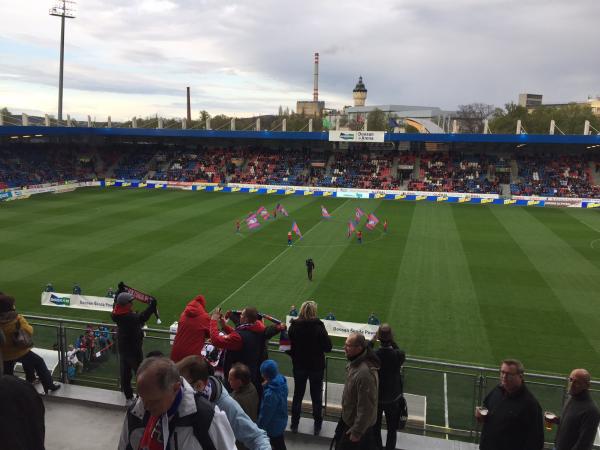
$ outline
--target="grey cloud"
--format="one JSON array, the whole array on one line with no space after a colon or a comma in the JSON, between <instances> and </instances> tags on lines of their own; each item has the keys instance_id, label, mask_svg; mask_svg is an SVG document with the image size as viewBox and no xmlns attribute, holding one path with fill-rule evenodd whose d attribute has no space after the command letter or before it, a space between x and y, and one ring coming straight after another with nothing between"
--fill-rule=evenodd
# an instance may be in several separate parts
<instances>
[{"instance_id":1,"label":"grey cloud","mask_svg":"<svg viewBox=\"0 0 600 450\"><path fill-rule=\"evenodd\" d=\"M321 55L319 86L324 100L328 94L348 105L358 75L363 75L369 91L368 103L426 104L450 109L473 100L500 105L512 100L523 90L533 90L554 101L577 100L600 87L600 62L596 56L600 33L595 20L600 14L600 1L582 0L569 3L559 0L432 0L417 2L346 0L342 8L338 2L307 0L301 3L267 0L256 3L234 0L225 3L215 0L172 0L178 7L160 14L139 11L139 2L105 1L82 4L76 26L93 41L103 42L92 52L100 63L117 67L122 63L128 68L124 74L109 72L106 80L92 80L87 75L69 72L70 82L92 90L180 95L179 81L200 80L194 95L203 95L204 101L227 108L234 105L251 110L259 107L274 111L279 104L288 101L290 92L303 92L301 98L312 98L312 52L319 51ZM229 99L209 95L212 88L233 75L238 79L231 90L239 89L242 93ZM184 43L190 45L189 55L180 56L175 50ZM242 95L251 89L266 93L265 97ZM271 100L278 91L282 101Z\"/></svg>"}]
</instances>

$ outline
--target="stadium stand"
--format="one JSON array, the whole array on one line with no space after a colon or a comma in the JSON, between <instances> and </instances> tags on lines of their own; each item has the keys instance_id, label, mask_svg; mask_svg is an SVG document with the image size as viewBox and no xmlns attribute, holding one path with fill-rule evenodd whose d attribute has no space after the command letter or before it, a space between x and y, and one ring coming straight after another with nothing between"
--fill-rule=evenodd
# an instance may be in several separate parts
<instances>
[{"instance_id":1,"label":"stadium stand","mask_svg":"<svg viewBox=\"0 0 600 450\"><path fill-rule=\"evenodd\" d=\"M24 145L4 145L0 151L0 189L45 183L110 178L129 180L155 180L166 181L261 184L373 189L401 189L415 191L526 195L589 198L600 196L599 161L583 154L531 153L500 154L450 151L393 151L386 147L354 147L341 151L327 151L320 149L254 145L210 146L174 146L127 144L117 144L91 150L82 145L70 144L62 145L48 143Z\"/></svg>"}]
</instances>

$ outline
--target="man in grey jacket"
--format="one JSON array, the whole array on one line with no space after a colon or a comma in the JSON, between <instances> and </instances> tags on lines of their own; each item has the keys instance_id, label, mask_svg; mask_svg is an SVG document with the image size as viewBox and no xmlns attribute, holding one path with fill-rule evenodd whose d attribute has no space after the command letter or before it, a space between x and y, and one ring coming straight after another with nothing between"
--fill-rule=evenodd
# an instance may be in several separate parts
<instances>
[{"instance_id":1,"label":"man in grey jacket","mask_svg":"<svg viewBox=\"0 0 600 450\"><path fill-rule=\"evenodd\" d=\"M206 450L211 449L236 450L232 429L224 412L194 391L187 381L181 377L175 363L165 357L152 357L144 360L137 371L137 390L140 398L128 409L123 427L118 450L132 450L156 448L169 448L175 450Z\"/></svg>"},{"instance_id":2,"label":"man in grey jacket","mask_svg":"<svg viewBox=\"0 0 600 450\"><path fill-rule=\"evenodd\" d=\"M236 440L243 444L246 448L256 450L271 450L271 446L266 432L258 427L252 420L243 410L239 403L233 399L218 379L210 375L211 371L209 365L205 359L200 356L195 355L191 355L184 358L176 364L180 373L190 384L195 390L206 398L212 403L216 404L226 414L233 431Z\"/></svg>"},{"instance_id":3,"label":"man in grey jacket","mask_svg":"<svg viewBox=\"0 0 600 450\"><path fill-rule=\"evenodd\" d=\"M365 337L359 333L351 333L346 340L344 349L349 362L346 367L346 379L342 396L342 416L336 431L336 450L356 449L369 450L376 447L374 439L373 430L377 418L378 392L378 377L379 361L377 357L368 346Z\"/></svg>"},{"instance_id":4,"label":"man in grey jacket","mask_svg":"<svg viewBox=\"0 0 600 450\"><path fill-rule=\"evenodd\" d=\"M584 369L575 369L570 373L569 380L569 396L562 409L561 416L550 420L546 416L546 421L559 424L556 436L556 450L590 450L592 449L600 421L600 411L589 392L591 381L590 373Z\"/></svg>"}]
</instances>

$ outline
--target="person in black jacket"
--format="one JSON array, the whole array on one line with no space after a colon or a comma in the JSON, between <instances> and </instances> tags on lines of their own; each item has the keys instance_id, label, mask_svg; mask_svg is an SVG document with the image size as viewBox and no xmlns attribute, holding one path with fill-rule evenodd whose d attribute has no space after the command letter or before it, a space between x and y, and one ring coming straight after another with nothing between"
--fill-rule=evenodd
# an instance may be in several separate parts
<instances>
[{"instance_id":1,"label":"person in black jacket","mask_svg":"<svg viewBox=\"0 0 600 450\"><path fill-rule=\"evenodd\" d=\"M325 358L324 353L332 351L332 343L322 321L317 318L317 304L313 301L306 301L301 306L298 318L292 321L288 331L291 344L290 354L292 359L294 382L294 392L292 405L291 430L297 432L301 411L301 406L306 388L307 379L310 383L310 390L314 423L314 435L320 434L323 419L322 412L322 403L323 381L325 365Z\"/></svg>"},{"instance_id":2,"label":"person in black jacket","mask_svg":"<svg viewBox=\"0 0 600 450\"><path fill-rule=\"evenodd\" d=\"M383 414L385 413L387 428L386 450L392 450L396 448L397 431L399 426L401 411L401 402L404 402L403 395L403 386L401 368L405 361L405 352L399 349L394 340L391 327L387 324L382 324L369 344L372 348L378 339L381 345L379 349L375 352L380 361L377 421L374 428L375 439L378 449L383 449L383 445L381 431Z\"/></svg>"},{"instance_id":3,"label":"person in black jacket","mask_svg":"<svg viewBox=\"0 0 600 450\"><path fill-rule=\"evenodd\" d=\"M593 446L600 420L600 411L589 392L591 381L590 373L584 369L574 369L569 376L569 396L562 408L561 416L555 418L550 422L559 424L556 435L555 446L555 450L591 450Z\"/></svg>"},{"instance_id":4,"label":"person in black jacket","mask_svg":"<svg viewBox=\"0 0 600 450\"><path fill-rule=\"evenodd\" d=\"M313 275L313 271L315 267L315 265L311 257L306 260L307 274L308 278L311 282L312 281Z\"/></svg>"},{"instance_id":5,"label":"person in black jacket","mask_svg":"<svg viewBox=\"0 0 600 450\"><path fill-rule=\"evenodd\" d=\"M0 435L2 439L2 448L18 450L44 450L45 428L45 408L41 397L32 385L26 381L11 375L3 375L3 364L2 347L6 338L0 329Z\"/></svg>"},{"instance_id":6,"label":"person in black jacket","mask_svg":"<svg viewBox=\"0 0 600 450\"><path fill-rule=\"evenodd\" d=\"M144 334L142 328L156 310L156 300L152 299L147 308L141 313L134 312L132 308L132 304L134 296L127 292L120 292L116 298L111 317L113 321L117 324L117 344L120 357L120 371L121 387L127 401L127 405L133 403L133 391L131 385L132 375L136 372L144 357L142 347Z\"/></svg>"},{"instance_id":7,"label":"person in black jacket","mask_svg":"<svg viewBox=\"0 0 600 450\"><path fill-rule=\"evenodd\" d=\"M479 449L484 450L541 450L544 446L544 438L542 409L536 399L526 386L524 380L524 367L520 361L512 359L505 359L502 363L500 371L500 383L485 398L483 404L483 411L487 410L487 414L482 414L482 408L477 408L476 413L477 420L483 423Z\"/></svg>"}]
</instances>

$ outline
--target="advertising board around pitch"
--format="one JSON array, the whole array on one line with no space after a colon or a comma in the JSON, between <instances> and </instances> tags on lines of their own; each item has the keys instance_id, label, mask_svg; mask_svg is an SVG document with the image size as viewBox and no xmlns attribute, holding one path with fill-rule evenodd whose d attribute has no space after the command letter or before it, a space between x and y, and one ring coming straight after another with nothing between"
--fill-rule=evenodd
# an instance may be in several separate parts
<instances>
[{"instance_id":1,"label":"advertising board around pitch","mask_svg":"<svg viewBox=\"0 0 600 450\"><path fill-rule=\"evenodd\" d=\"M109 297L101 297L52 292L42 292L41 297L41 304L44 306L50 306L66 308L70 308L91 310L112 312L114 299Z\"/></svg>"}]
</instances>

